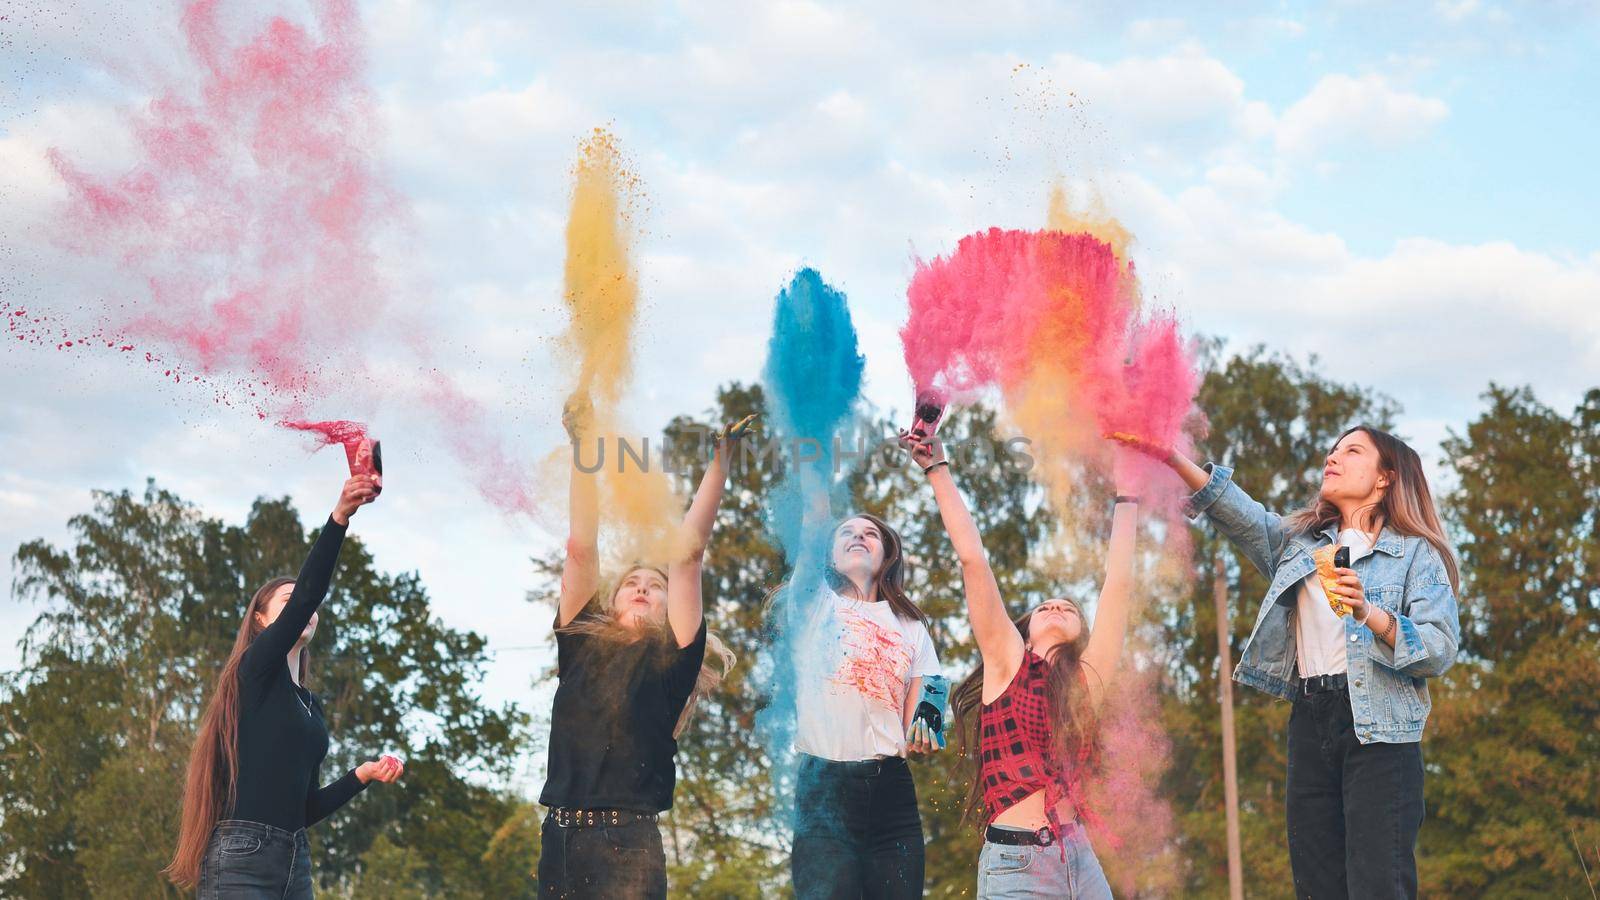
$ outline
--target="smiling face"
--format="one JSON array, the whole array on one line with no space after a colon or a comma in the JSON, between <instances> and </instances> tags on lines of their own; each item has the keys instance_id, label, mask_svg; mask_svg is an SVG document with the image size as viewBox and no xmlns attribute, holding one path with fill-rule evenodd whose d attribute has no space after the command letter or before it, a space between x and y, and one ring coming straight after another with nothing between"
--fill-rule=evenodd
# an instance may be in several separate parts
<instances>
[{"instance_id":1,"label":"smiling face","mask_svg":"<svg viewBox=\"0 0 1600 900\"><path fill-rule=\"evenodd\" d=\"M623 577L611 601L613 615L618 622L627 627L636 629L648 624L665 621L667 586L666 576L654 569L641 566L631 570Z\"/></svg>"},{"instance_id":2,"label":"smiling face","mask_svg":"<svg viewBox=\"0 0 1600 900\"><path fill-rule=\"evenodd\" d=\"M866 518L856 517L845 521L838 526L834 534L831 556L833 567L849 579L859 583L868 581L880 571L884 560L884 537L877 525Z\"/></svg>"},{"instance_id":3,"label":"smiling face","mask_svg":"<svg viewBox=\"0 0 1600 900\"><path fill-rule=\"evenodd\" d=\"M1085 632L1085 625L1082 614L1077 605L1063 598L1053 598L1038 605L1029 613L1026 638L1029 646L1037 655L1048 656L1049 649L1059 644L1073 644L1078 642Z\"/></svg>"},{"instance_id":4,"label":"smiling face","mask_svg":"<svg viewBox=\"0 0 1600 900\"><path fill-rule=\"evenodd\" d=\"M282 612L293 592L293 582L278 587L256 613L257 621L263 629L273 623ZM295 646L304 646L314 636L319 620L319 614L314 611Z\"/></svg>"},{"instance_id":5,"label":"smiling face","mask_svg":"<svg viewBox=\"0 0 1600 900\"><path fill-rule=\"evenodd\" d=\"M1320 495L1322 499L1342 507L1374 504L1380 500L1392 481L1393 474L1384 470L1379 452L1370 435L1361 429L1343 436L1325 459Z\"/></svg>"}]
</instances>

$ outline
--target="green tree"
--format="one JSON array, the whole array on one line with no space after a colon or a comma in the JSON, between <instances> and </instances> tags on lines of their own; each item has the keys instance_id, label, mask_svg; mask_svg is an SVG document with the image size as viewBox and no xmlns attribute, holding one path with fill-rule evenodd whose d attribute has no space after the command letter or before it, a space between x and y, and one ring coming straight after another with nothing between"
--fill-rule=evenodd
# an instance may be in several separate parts
<instances>
[{"instance_id":1,"label":"green tree","mask_svg":"<svg viewBox=\"0 0 1600 900\"><path fill-rule=\"evenodd\" d=\"M1435 688L1435 717L1427 746L1429 826L1424 828L1424 883L1444 894L1511 897L1580 896L1600 886L1600 568L1596 567L1597 520L1600 510L1600 390L1590 391L1570 417L1539 403L1529 390L1492 386L1484 396L1488 407L1459 434L1453 433L1443 447L1459 480L1445 505L1464 566L1462 656Z\"/></svg>"},{"instance_id":2,"label":"green tree","mask_svg":"<svg viewBox=\"0 0 1600 900\"><path fill-rule=\"evenodd\" d=\"M39 603L41 611L22 639L22 668L7 675L0 701L0 790L0 889L23 896L165 896L177 893L160 875L174 845L182 778L200 711L236 633L243 605L257 585L273 575L297 571L310 539L287 500L258 500L242 527L207 518L174 495L150 484L142 495L97 492L93 511L69 520L74 545L66 551L35 540L15 554L15 594ZM359 538L351 537L343 550L313 652L311 688L324 697L333 745L324 771L330 773L393 748L409 759L404 782L370 790L312 831L318 876L329 890L350 886L376 838L421 857L415 884L429 894L508 896L532 891L527 869L516 855L485 856L498 824L509 817L516 802L486 785L502 780L524 737L525 716L514 709L487 709L472 691L486 661L483 638L447 628L432 616L426 592L415 575L379 574Z\"/></svg>"}]
</instances>

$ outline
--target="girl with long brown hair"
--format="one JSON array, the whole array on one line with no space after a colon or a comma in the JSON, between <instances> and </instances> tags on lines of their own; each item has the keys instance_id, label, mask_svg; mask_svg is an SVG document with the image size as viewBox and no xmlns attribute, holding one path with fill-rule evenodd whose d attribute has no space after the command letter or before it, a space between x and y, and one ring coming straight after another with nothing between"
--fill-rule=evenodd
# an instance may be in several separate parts
<instances>
[{"instance_id":1,"label":"girl with long brown hair","mask_svg":"<svg viewBox=\"0 0 1600 900\"><path fill-rule=\"evenodd\" d=\"M664 569L640 563L625 571L602 603L598 540L600 515L596 475L573 466L569 486L570 521L555 628L558 684L552 707L547 779L538 801L549 809L543 824L537 878L541 898L665 898L666 890L665 855L656 816L672 807L677 741L697 700L715 688L735 663L733 656L706 627L702 596L702 562L728 478L727 454L749 430L753 415L717 434L714 453L681 526L682 547ZM575 451L592 427L586 400L573 398L562 417Z\"/></svg>"},{"instance_id":2,"label":"girl with long brown hair","mask_svg":"<svg viewBox=\"0 0 1600 900\"><path fill-rule=\"evenodd\" d=\"M941 672L925 614L905 592L906 563L900 534L879 516L858 512L834 526L821 582L798 614L795 748L800 755L796 784L791 874L796 898L921 898L925 872L925 840L908 755L937 749L925 724L913 721L924 678ZM819 534L826 534L826 490L807 491L821 501L807 511ZM801 590L792 582L779 591ZM803 556L797 572L810 567ZM802 479L816 475L803 469Z\"/></svg>"},{"instance_id":3,"label":"girl with long brown hair","mask_svg":"<svg viewBox=\"0 0 1600 900\"><path fill-rule=\"evenodd\" d=\"M1421 739L1431 704L1426 680L1441 675L1453 663L1459 643L1458 572L1453 550L1441 526L1418 453L1395 436L1366 424L1343 432L1324 459L1322 487L1307 507L1286 517L1268 511L1232 482L1229 466L1207 464L1204 469L1182 455L1133 440L1128 442L1172 467L1194 493L1188 502L1195 517L1204 514L1271 583L1234 673L1235 680L1293 702L1289 726L1286 806L1290 857L1297 897L1416 897L1415 845L1424 814ZM1336 566L1339 549L1348 553L1348 563Z\"/></svg>"},{"instance_id":4,"label":"girl with long brown hair","mask_svg":"<svg viewBox=\"0 0 1600 900\"><path fill-rule=\"evenodd\" d=\"M392 755L364 763L327 786L318 787L320 766L329 744L321 701L304 686L309 672L309 646L351 516L381 491L381 475L354 475L344 483L337 503L296 578L274 578L257 589L247 606L235 643L204 713L188 767L177 849L166 872L177 885L196 888L201 899L311 898L313 894L306 829L335 811L372 781L393 782L404 768Z\"/></svg>"},{"instance_id":5,"label":"girl with long brown hair","mask_svg":"<svg viewBox=\"0 0 1600 900\"><path fill-rule=\"evenodd\" d=\"M1133 589L1137 500L1125 490L1126 465L1116 464L1117 488L1105 574L1092 632L1079 602L1070 598L1047 598L1013 622L1008 613L977 528L958 489L938 438L919 439L902 432L901 441L927 476L960 565L970 623L980 654L979 666L951 693L959 745L976 769L966 802L967 818L984 824L985 842L979 858L978 898L1111 898L1109 884L1089 842L1082 819L1089 812L1084 801L1084 777L1095 761L1096 711L1122 653Z\"/></svg>"}]
</instances>

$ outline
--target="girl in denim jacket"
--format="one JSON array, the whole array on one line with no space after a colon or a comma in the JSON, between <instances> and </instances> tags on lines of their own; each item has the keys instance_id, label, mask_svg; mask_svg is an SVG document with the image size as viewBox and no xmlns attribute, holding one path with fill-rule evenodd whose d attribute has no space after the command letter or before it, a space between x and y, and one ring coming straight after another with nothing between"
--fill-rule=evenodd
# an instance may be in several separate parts
<instances>
[{"instance_id":1,"label":"girl in denim jacket","mask_svg":"<svg viewBox=\"0 0 1600 900\"><path fill-rule=\"evenodd\" d=\"M1296 895L1304 899L1416 897L1415 844L1424 813L1421 738L1431 703L1426 680L1441 675L1453 662L1459 643L1458 572L1453 550L1443 533L1417 452L1390 434L1362 424L1343 433L1325 460L1320 496L1308 507L1285 517L1268 511L1231 481L1231 468L1208 464L1203 468L1179 454L1123 439L1169 464L1195 493L1189 500L1190 515L1207 517L1271 583L1233 676L1235 680L1293 702L1288 736L1287 811L1288 838ZM1325 588L1312 552L1331 544L1349 547L1350 564L1333 570Z\"/></svg>"}]
</instances>

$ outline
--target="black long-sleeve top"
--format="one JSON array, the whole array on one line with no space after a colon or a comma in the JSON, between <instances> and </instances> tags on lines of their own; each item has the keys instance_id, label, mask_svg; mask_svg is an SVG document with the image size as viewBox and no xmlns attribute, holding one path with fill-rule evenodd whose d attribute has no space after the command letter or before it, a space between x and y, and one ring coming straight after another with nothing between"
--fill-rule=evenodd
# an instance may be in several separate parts
<instances>
[{"instance_id":1,"label":"black long-sleeve top","mask_svg":"<svg viewBox=\"0 0 1600 900\"><path fill-rule=\"evenodd\" d=\"M326 595L346 530L330 518L321 531L293 586L291 596L277 618L255 638L243 655L239 671L237 802L225 818L257 822L294 831L322 820L365 788L352 770L325 787L318 787L320 767L330 745L320 700L292 680L286 657Z\"/></svg>"}]
</instances>

